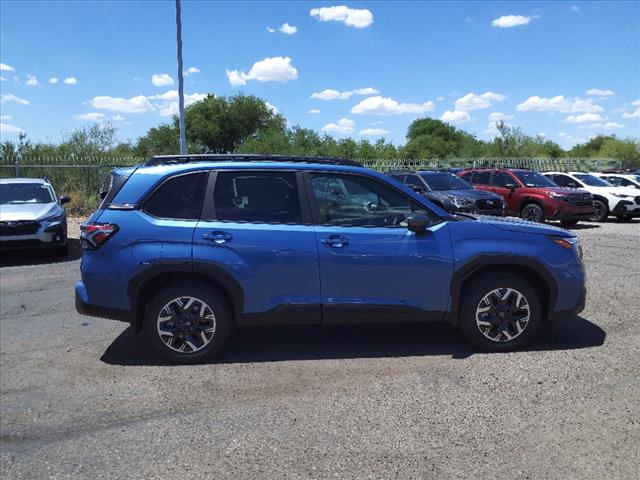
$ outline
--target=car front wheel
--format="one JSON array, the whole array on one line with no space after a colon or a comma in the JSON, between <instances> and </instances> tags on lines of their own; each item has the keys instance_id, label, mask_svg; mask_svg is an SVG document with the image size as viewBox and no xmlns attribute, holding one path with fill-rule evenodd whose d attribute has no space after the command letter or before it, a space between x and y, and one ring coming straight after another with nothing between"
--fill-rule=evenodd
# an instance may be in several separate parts
<instances>
[{"instance_id":1,"label":"car front wheel","mask_svg":"<svg viewBox=\"0 0 640 480\"><path fill-rule=\"evenodd\" d=\"M531 203L527 205L522 209L521 214L522 219L534 222L544 222L544 213L543 209L539 205Z\"/></svg>"},{"instance_id":2,"label":"car front wheel","mask_svg":"<svg viewBox=\"0 0 640 480\"><path fill-rule=\"evenodd\" d=\"M491 351L506 351L515 349L528 343L534 335L539 325L541 317L541 308L538 294L532 286L521 277L507 273L495 273L477 277L464 291L460 311L459 326L469 341L481 349Z\"/></svg>"},{"instance_id":3,"label":"car front wheel","mask_svg":"<svg viewBox=\"0 0 640 480\"><path fill-rule=\"evenodd\" d=\"M594 213L590 220L600 222L605 222L609 214L607 204L601 200L596 199L593 203L594 209Z\"/></svg>"},{"instance_id":4,"label":"car front wheel","mask_svg":"<svg viewBox=\"0 0 640 480\"><path fill-rule=\"evenodd\" d=\"M230 310L225 299L221 294L210 287L196 283L187 283L180 285L170 286L160 291L151 301L147 307L143 325L145 335L155 352L170 362L187 364L201 362L210 358L222 349L228 338L231 328L232 320Z\"/></svg>"}]
</instances>

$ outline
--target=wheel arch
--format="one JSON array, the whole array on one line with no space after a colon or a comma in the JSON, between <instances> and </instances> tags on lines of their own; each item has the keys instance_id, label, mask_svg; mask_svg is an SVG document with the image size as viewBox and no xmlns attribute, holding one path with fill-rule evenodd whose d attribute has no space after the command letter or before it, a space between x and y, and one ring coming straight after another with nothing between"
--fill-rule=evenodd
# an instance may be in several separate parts
<instances>
[{"instance_id":1,"label":"wheel arch","mask_svg":"<svg viewBox=\"0 0 640 480\"><path fill-rule=\"evenodd\" d=\"M146 306L156 292L167 285L189 281L201 283L219 291L225 298L231 310L234 320L242 313L244 302L244 291L240 285L227 271L215 265L202 265L194 267L189 263L169 263L152 265L135 276L129 283L128 292L134 314L131 323L134 332L139 333L142 327Z\"/></svg>"},{"instance_id":2,"label":"wheel arch","mask_svg":"<svg viewBox=\"0 0 640 480\"><path fill-rule=\"evenodd\" d=\"M451 290L451 310L450 323L457 326L458 314L462 296L466 286L482 275L489 273L509 273L514 274L522 278L533 286L539 295L544 319L553 312L558 294L558 288L557 283L549 271L538 260L526 257L503 255L482 255L471 260L454 273Z\"/></svg>"},{"instance_id":3,"label":"wheel arch","mask_svg":"<svg viewBox=\"0 0 640 480\"><path fill-rule=\"evenodd\" d=\"M540 199L530 197L532 198L525 198L520 202L519 209L521 215L524 209L527 205L534 204L540 207L543 211L543 216L545 210L544 203Z\"/></svg>"}]
</instances>

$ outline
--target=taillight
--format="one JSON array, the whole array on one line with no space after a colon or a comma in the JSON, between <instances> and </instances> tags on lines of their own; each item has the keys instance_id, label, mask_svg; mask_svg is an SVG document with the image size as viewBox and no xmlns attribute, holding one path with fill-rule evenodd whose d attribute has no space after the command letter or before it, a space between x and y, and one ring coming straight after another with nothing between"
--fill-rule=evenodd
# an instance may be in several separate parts
<instances>
[{"instance_id":1,"label":"taillight","mask_svg":"<svg viewBox=\"0 0 640 480\"><path fill-rule=\"evenodd\" d=\"M84 224L80 226L81 233L80 236L81 247L86 250L90 250L97 249L116 233L119 229L118 225L114 224L88 223L90 224Z\"/></svg>"}]
</instances>

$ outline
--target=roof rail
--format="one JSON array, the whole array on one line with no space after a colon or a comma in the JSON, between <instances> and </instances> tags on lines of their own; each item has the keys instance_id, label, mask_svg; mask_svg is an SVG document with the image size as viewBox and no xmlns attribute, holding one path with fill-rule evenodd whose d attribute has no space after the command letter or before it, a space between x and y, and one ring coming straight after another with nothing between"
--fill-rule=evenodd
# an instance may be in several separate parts
<instances>
[{"instance_id":1,"label":"roof rail","mask_svg":"<svg viewBox=\"0 0 640 480\"><path fill-rule=\"evenodd\" d=\"M352 160L326 157L300 156L271 155L255 154L190 154L188 155L164 155L154 156L143 164L146 166L153 166L173 164L182 164L200 162L278 162L311 163L341 165L363 167L360 163Z\"/></svg>"}]
</instances>

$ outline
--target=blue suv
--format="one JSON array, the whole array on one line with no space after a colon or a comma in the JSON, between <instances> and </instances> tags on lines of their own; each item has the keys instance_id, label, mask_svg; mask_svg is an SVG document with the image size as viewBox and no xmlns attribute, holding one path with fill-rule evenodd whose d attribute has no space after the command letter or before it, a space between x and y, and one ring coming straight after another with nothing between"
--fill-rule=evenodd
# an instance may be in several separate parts
<instances>
[{"instance_id":1,"label":"blue suv","mask_svg":"<svg viewBox=\"0 0 640 480\"><path fill-rule=\"evenodd\" d=\"M157 156L141 166L115 170L101 206L81 228L81 243L85 250L81 265L82 281L75 286L76 306L80 313L130 322L133 332L142 332L156 352L172 362L187 363L205 360L223 348L233 326L280 324L309 324L391 322L445 320L458 327L473 344L485 350L503 351L520 347L531 339L542 320L568 318L584 309L586 280L578 238L567 230L521 221L484 218L449 214L406 186L382 174L346 160L238 155Z\"/></svg>"}]
</instances>

